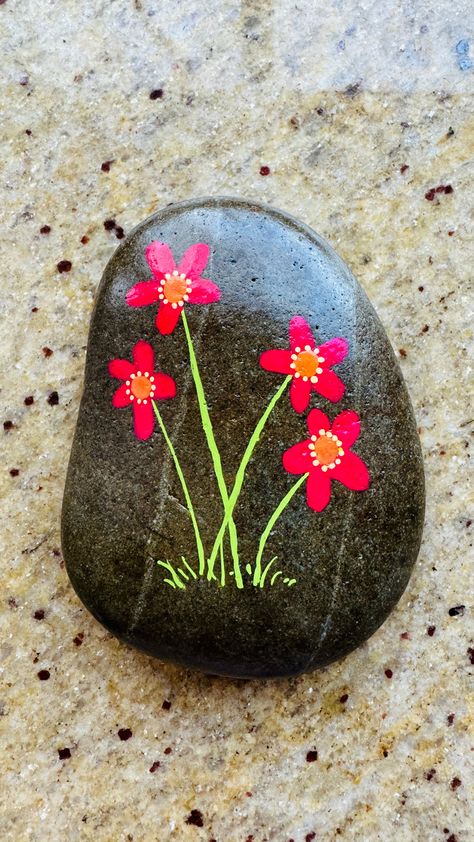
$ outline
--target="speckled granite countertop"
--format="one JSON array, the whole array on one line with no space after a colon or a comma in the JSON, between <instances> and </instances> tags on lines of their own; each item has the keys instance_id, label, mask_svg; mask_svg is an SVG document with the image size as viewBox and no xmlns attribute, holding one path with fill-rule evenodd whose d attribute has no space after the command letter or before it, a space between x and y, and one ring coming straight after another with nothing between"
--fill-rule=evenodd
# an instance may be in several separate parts
<instances>
[{"instance_id":1,"label":"speckled granite countertop","mask_svg":"<svg viewBox=\"0 0 474 842\"><path fill-rule=\"evenodd\" d=\"M0 0L1 76L1 268L2 572L0 724L2 745L1 834L4 841L44 840L278 842L333 839L468 842L474 820L467 793L472 780L472 701L467 692L474 656L472 613L472 501L467 490L473 410L470 406L473 248L474 39L471 0L422 0L415 4L266 0L191 2ZM397 352L414 402L426 461L427 523L421 555L407 592L387 622L365 646L325 671L290 681L256 683L215 680L158 663L119 644L85 612L68 583L59 548L59 515L66 467L81 389L89 317L96 284L122 233L168 202L205 194L238 194L280 206L314 227L333 244L369 292Z\"/></svg>"}]
</instances>

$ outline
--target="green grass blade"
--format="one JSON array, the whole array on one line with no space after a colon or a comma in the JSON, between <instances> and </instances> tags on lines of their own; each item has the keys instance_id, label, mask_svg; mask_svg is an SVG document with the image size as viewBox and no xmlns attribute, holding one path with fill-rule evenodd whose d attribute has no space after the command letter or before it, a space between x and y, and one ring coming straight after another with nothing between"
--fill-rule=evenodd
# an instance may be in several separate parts
<instances>
[{"instance_id":1,"label":"green grass blade","mask_svg":"<svg viewBox=\"0 0 474 842\"><path fill-rule=\"evenodd\" d=\"M205 554L201 538L190 495L183 472L180 465L176 452L169 436L156 403L153 399L152 405L162 433L174 462L175 468L181 484L189 513L191 518L195 536L196 546L199 562L199 571L201 575L205 572Z\"/></svg>"},{"instance_id":2,"label":"green grass blade","mask_svg":"<svg viewBox=\"0 0 474 842\"><path fill-rule=\"evenodd\" d=\"M224 552L224 548L222 543L221 542L220 550L220 554L221 576L221 586L223 587L225 584L225 569Z\"/></svg>"},{"instance_id":3,"label":"green grass blade","mask_svg":"<svg viewBox=\"0 0 474 842\"><path fill-rule=\"evenodd\" d=\"M197 395L203 428L211 455L215 474L225 511L229 499L222 469L221 457L216 443L202 382L191 336L184 308L182 314L182 320L187 342L191 368ZM235 580L238 588L243 588L243 582L239 564L237 531L232 516L228 520L229 536L234 568ZM212 578L213 570L208 568L208 578Z\"/></svg>"},{"instance_id":4,"label":"green grass blade","mask_svg":"<svg viewBox=\"0 0 474 842\"><path fill-rule=\"evenodd\" d=\"M223 542L225 531L230 521L244 481L246 469L259 440L268 419L276 404L287 388L292 378L290 374L283 382L273 396L258 422L248 443L235 477L234 485L226 506L223 520L213 546L208 563L208 567L212 573L214 566L219 548Z\"/></svg>"},{"instance_id":5,"label":"green grass blade","mask_svg":"<svg viewBox=\"0 0 474 842\"><path fill-rule=\"evenodd\" d=\"M275 524L295 494L309 475L309 473L305 473L297 480L280 502L272 514L261 536L255 563L253 582L254 586L259 584L261 576L261 562L266 543Z\"/></svg>"},{"instance_id":6,"label":"green grass blade","mask_svg":"<svg viewBox=\"0 0 474 842\"><path fill-rule=\"evenodd\" d=\"M179 578L173 567L169 562L165 562L158 559L157 564L170 572L172 577L173 581L177 587L181 589L185 589L185 585Z\"/></svg>"},{"instance_id":7,"label":"green grass blade","mask_svg":"<svg viewBox=\"0 0 474 842\"><path fill-rule=\"evenodd\" d=\"M273 565L277 559L277 555L270 560L270 561L265 567L261 576L259 584L260 588L263 588L266 577L270 569Z\"/></svg>"},{"instance_id":8,"label":"green grass blade","mask_svg":"<svg viewBox=\"0 0 474 842\"><path fill-rule=\"evenodd\" d=\"M190 565L189 565L184 556L181 556L181 560L184 566L186 567L193 578L196 579L198 578L195 572Z\"/></svg>"}]
</instances>

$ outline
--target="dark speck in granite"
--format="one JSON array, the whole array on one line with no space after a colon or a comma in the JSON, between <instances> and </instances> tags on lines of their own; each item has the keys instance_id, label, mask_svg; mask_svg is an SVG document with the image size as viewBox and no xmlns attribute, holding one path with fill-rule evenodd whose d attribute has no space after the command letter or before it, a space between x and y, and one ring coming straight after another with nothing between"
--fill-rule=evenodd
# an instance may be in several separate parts
<instances>
[{"instance_id":1,"label":"dark speck in granite","mask_svg":"<svg viewBox=\"0 0 474 842\"><path fill-rule=\"evenodd\" d=\"M203 827L204 822L203 821L203 817L201 812L197 809L192 809L190 814L186 820L186 824L191 825L198 827Z\"/></svg>"},{"instance_id":2,"label":"dark speck in granite","mask_svg":"<svg viewBox=\"0 0 474 842\"><path fill-rule=\"evenodd\" d=\"M50 406L54 406L58 405L59 401L59 396L57 391L51 391L47 397L47 401Z\"/></svg>"},{"instance_id":3,"label":"dark speck in granite","mask_svg":"<svg viewBox=\"0 0 474 842\"><path fill-rule=\"evenodd\" d=\"M126 741L130 739L132 737L132 733L131 729L127 728L120 728L117 733L121 741Z\"/></svg>"}]
</instances>

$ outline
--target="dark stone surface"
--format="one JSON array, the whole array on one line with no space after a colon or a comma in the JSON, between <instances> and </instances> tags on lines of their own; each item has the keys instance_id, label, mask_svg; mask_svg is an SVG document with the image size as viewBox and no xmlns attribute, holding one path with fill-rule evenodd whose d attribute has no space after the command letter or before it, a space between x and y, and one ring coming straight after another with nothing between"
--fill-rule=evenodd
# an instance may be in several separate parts
<instances>
[{"instance_id":1,"label":"dark stone surface","mask_svg":"<svg viewBox=\"0 0 474 842\"><path fill-rule=\"evenodd\" d=\"M290 675L313 669L346 654L376 631L404 591L420 545L424 508L423 469L414 418L402 376L382 326L363 291L335 253L310 229L279 211L238 200L213 198L171 206L138 226L119 247L106 268L98 293L89 337L85 382L66 484L62 518L63 549L69 575L76 592L96 618L121 639L152 654L212 673L245 677ZM144 338L154 346L158 367L177 381L177 397L159 405L185 470L205 543L211 545L221 521L222 508L201 425L181 322L171 336L159 336L154 323L156 306L132 309L124 302L127 289L150 276L144 254L146 245L156 239L169 243L177 260L191 243L202 241L211 245L211 257L204 274L220 286L221 301L209 306L188 306L186 312L194 340L228 488L255 425L282 378L259 368L259 355L264 349L288 347L288 322L294 314L304 315L320 343L339 335L349 340L349 356L335 369L346 385L346 395L336 406L313 392L311 402L332 418L344 409L355 409L361 417L362 432L353 449L366 463L372 476L369 491L356 493L333 481L330 505L320 514L308 510L303 487L293 499L267 545L267 558L276 555L285 574L298 580L293 588L280 584L260 590L247 582L242 591L230 580L224 588L202 578L179 591L167 586L155 559L166 558L177 564L182 553L191 560L194 539L181 488L158 428L147 443L133 438L131 411L114 409L110 400L119 383L108 375L107 362L116 357L130 358L134 342ZM270 419L249 468L235 516L243 564L254 559L259 537L269 516L294 481L281 467L282 452L307 436L305 416L294 413L285 394Z\"/></svg>"}]
</instances>

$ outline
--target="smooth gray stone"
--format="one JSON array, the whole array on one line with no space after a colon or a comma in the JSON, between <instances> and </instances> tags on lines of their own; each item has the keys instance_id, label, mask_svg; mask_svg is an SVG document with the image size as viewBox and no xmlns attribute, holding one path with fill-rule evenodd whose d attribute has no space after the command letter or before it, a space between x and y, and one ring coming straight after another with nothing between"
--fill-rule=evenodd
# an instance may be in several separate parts
<instances>
[{"instance_id":1,"label":"smooth gray stone","mask_svg":"<svg viewBox=\"0 0 474 842\"><path fill-rule=\"evenodd\" d=\"M403 593L419 550L424 512L424 482L420 447L408 394L385 331L361 287L331 248L308 227L278 210L235 199L208 198L169 206L139 225L116 250L102 278L91 323L84 388L67 477L62 516L63 551L69 576L79 597L96 618L122 640L156 656L215 674L243 677L290 676L322 666L350 652L379 627ZM257 421L284 377L260 368L259 353L272 348L288 348L288 323L295 313L306 317L319 344L335 337L346 337L350 354L334 370L347 386L344 398L335 405L312 391L310 407L318 407L332 419L344 409L353 409L361 416L362 432L352 448L367 465L372 479L368 491L351 491L339 482L331 482L331 501L321 514L308 509L303 484L276 525L265 550L265 563L275 556L282 575L262 589L253 585L244 565L254 562L259 537L269 517L296 479L282 468L282 453L307 437L306 413L296 414L286 393L275 407L252 458L235 514L245 586L239 590L230 574L231 556L226 544L227 580L224 587L204 577L186 582L186 589L172 588L157 561L166 559L179 568L181 554L197 569L194 535L180 484L158 425L149 441L138 441L132 431L132 410L112 408L112 395L121 382L110 377L106 364L113 358L131 359L132 345L143 338L154 347L158 369L175 377L177 397L158 404L182 464L208 553L221 522L223 510L203 432L181 321L170 336L160 336L155 326L156 305L132 309L124 299L130 286L152 276L145 259L145 247L154 240L167 241L178 261L191 243L209 243L212 255L203 273L222 290L219 303L185 308L194 342L228 490ZM297 580L290 588L283 577Z\"/></svg>"}]
</instances>

